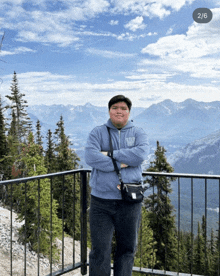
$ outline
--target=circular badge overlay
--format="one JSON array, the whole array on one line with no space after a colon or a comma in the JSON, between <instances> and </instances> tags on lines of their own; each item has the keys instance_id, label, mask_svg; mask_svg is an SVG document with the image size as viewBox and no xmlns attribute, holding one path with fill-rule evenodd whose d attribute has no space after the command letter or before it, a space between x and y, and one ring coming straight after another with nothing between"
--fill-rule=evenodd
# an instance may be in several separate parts
<instances>
[{"instance_id":1,"label":"circular badge overlay","mask_svg":"<svg viewBox=\"0 0 220 276\"><path fill-rule=\"evenodd\" d=\"M213 15L211 10L207 8L197 8L193 13L193 18L195 22L200 23L209 23L212 19Z\"/></svg>"}]
</instances>

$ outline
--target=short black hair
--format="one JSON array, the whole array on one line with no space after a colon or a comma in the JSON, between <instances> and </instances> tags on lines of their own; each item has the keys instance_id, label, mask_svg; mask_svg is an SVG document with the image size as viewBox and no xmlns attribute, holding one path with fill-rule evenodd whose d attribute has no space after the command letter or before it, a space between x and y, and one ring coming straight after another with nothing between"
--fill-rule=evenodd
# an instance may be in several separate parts
<instances>
[{"instance_id":1,"label":"short black hair","mask_svg":"<svg viewBox=\"0 0 220 276\"><path fill-rule=\"evenodd\" d=\"M125 102L127 105L129 109L130 112L132 104L131 100L123 95L116 95L118 96L113 96L115 97L111 98L108 104L109 111L111 107L111 106L116 103L121 102Z\"/></svg>"}]
</instances>

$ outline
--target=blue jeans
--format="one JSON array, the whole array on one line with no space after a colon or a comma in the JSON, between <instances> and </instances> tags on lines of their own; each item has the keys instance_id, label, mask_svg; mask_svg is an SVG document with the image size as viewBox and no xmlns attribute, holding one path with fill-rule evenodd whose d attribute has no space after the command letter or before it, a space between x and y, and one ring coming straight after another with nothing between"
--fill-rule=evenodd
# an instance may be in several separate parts
<instances>
[{"instance_id":1,"label":"blue jeans","mask_svg":"<svg viewBox=\"0 0 220 276\"><path fill-rule=\"evenodd\" d=\"M138 231L140 223L141 211L141 203L135 203L133 204L127 203L121 200L109 200L97 198L93 196L91 197L90 214L90 226L92 246L89 258L89 276L110 276L111 270L111 246L113 234L115 230L117 246L114 262L114 276L132 276L132 270L138 237Z\"/></svg>"}]
</instances>

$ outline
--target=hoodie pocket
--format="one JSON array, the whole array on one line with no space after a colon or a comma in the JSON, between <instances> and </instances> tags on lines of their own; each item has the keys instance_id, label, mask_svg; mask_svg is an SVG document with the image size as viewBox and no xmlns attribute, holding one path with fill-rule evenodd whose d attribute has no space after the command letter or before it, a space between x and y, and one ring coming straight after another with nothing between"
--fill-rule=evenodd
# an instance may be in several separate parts
<instances>
[{"instance_id":1,"label":"hoodie pocket","mask_svg":"<svg viewBox=\"0 0 220 276\"><path fill-rule=\"evenodd\" d=\"M104 172L97 170L96 178L94 188L102 192L114 191L115 189L115 188L119 182L118 176L117 175L114 171L112 172Z\"/></svg>"}]
</instances>

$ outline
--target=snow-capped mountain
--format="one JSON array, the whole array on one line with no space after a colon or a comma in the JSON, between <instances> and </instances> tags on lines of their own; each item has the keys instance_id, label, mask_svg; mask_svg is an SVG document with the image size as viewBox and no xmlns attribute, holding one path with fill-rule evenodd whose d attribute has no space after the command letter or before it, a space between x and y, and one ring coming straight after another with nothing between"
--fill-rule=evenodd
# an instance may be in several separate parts
<instances>
[{"instance_id":1,"label":"snow-capped mountain","mask_svg":"<svg viewBox=\"0 0 220 276\"><path fill-rule=\"evenodd\" d=\"M220 129L220 102L215 102L205 103L190 99L179 103L168 100L152 105L148 108L131 108L131 117L136 125L142 127L148 134L151 147L151 154L153 153L156 146L157 139L163 147L165 146L168 156L190 143L202 138ZM28 107L28 112L33 122L33 126L37 125L35 120L39 119L42 126L42 133L45 138L48 130L54 131L57 123L62 115L64 120L66 134L70 137L74 148L80 156L83 163L83 152L87 137L89 133L95 126L100 125L106 122L109 116L107 107L99 107L88 103L82 106L65 105L38 105ZM178 171L186 171L190 167L186 165L186 169L177 165ZM200 164L203 162L200 156ZM206 172L212 171L207 168Z\"/></svg>"},{"instance_id":2,"label":"snow-capped mountain","mask_svg":"<svg viewBox=\"0 0 220 276\"><path fill-rule=\"evenodd\" d=\"M220 130L219 130L203 138L196 140L193 142L188 144L182 149L177 151L169 157L169 161L175 168L175 172L195 173L208 174L216 174L216 175L220 174Z\"/></svg>"},{"instance_id":3,"label":"snow-capped mountain","mask_svg":"<svg viewBox=\"0 0 220 276\"><path fill-rule=\"evenodd\" d=\"M172 102L171 100L166 100L160 103L152 105L143 112L136 117L135 120L138 125L142 125L146 130L149 134L150 140L158 140L166 145L185 145L195 140L203 137L219 129L220 129L220 102L212 102L210 103L198 102L191 99L186 100L186 101L179 103Z\"/></svg>"}]
</instances>

